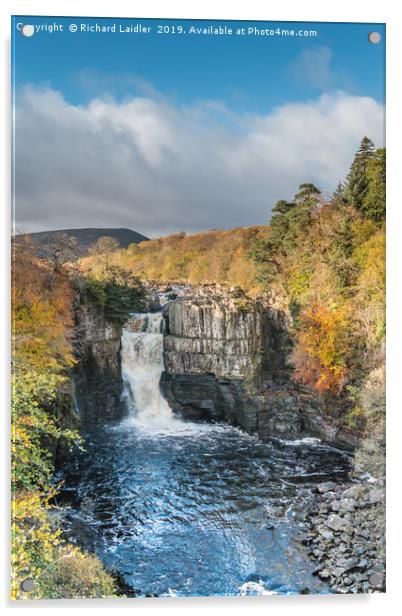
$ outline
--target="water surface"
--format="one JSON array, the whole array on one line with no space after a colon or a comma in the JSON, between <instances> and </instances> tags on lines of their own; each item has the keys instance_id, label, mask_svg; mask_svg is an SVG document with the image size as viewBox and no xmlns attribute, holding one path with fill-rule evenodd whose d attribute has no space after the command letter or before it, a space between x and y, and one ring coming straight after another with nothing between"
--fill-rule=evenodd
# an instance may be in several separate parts
<instances>
[{"instance_id":1,"label":"water surface","mask_svg":"<svg viewBox=\"0 0 402 616\"><path fill-rule=\"evenodd\" d=\"M66 516L66 525L81 545L97 554L108 568L117 571L131 588L142 594L179 595L292 594L308 589L312 592L328 592L327 587L312 575L313 566L300 542L303 512L317 482L328 479L340 480L346 476L348 463L346 455L311 438L294 442L274 440L264 443L234 427L219 425L186 423L179 421L161 429L151 425L145 428L132 417L117 425L89 432L85 436L85 451L65 469L66 489L75 495Z\"/></svg>"}]
</instances>

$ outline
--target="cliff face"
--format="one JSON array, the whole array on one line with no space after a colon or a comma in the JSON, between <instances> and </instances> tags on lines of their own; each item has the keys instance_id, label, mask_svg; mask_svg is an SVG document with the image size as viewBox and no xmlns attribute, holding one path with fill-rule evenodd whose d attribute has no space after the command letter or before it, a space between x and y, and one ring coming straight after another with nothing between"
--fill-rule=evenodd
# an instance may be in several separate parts
<instances>
[{"instance_id":1,"label":"cliff face","mask_svg":"<svg viewBox=\"0 0 402 616\"><path fill-rule=\"evenodd\" d=\"M241 378L253 370L253 362L259 359L257 355L261 336L261 312L256 304L250 312L243 312L237 308L233 300L220 300L218 298L198 297L191 299L174 301L168 305L165 311L168 325L168 334L165 338L165 360L166 370L171 373L190 373L201 374L212 373L217 377Z\"/></svg>"},{"instance_id":2,"label":"cliff face","mask_svg":"<svg viewBox=\"0 0 402 616\"><path fill-rule=\"evenodd\" d=\"M240 293L213 287L201 287L182 297L168 302L163 311L166 325L164 339L164 359L165 369L161 376L160 387L171 408L186 418L228 422L264 439L272 437L293 438L316 436L339 447L351 449L356 443L354 435L335 421L326 419L317 400L308 392L302 390L292 382L288 359L291 347L288 318L284 312L259 300L250 300ZM78 362L74 370L75 397L81 421L84 425L119 420L126 414L122 402L123 384L121 370L121 326L107 322L100 310L89 304L80 307L76 314L77 324L76 354Z\"/></svg>"},{"instance_id":3,"label":"cliff face","mask_svg":"<svg viewBox=\"0 0 402 616\"><path fill-rule=\"evenodd\" d=\"M166 371L172 374L188 373L205 375L210 373L219 378L242 379L260 376L277 376L284 372L289 340L284 316L269 310L261 301L251 301L240 294L218 293L207 287L201 289L194 296L181 298L168 303L164 311L167 326L164 344L164 355Z\"/></svg>"},{"instance_id":4,"label":"cliff face","mask_svg":"<svg viewBox=\"0 0 402 616\"><path fill-rule=\"evenodd\" d=\"M93 423L109 421L119 419L124 415L121 400L122 389L121 362L120 354L121 344L121 327L115 324L108 323L101 312L91 305L80 307L76 314L77 324L77 338L75 346L78 362L74 370L75 395L77 405L82 423Z\"/></svg>"},{"instance_id":5,"label":"cliff face","mask_svg":"<svg viewBox=\"0 0 402 616\"><path fill-rule=\"evenodd\" d=\"M260 301L251 301L240 293L218 292L212 288L202 288L195 295L169 302L165 308L166 334L164 341L165 371L162 376L161 387L172 408L188 418L199 419L225 420L242 427L251 433L264 431L262 418L266 404L267 392L263 396L257 392L264 383L264 390L277 398L279 384L286 379L287 371L286 360L289 348L289 339L285 315L272 311ZM298 430L299 419L293 407L283 424L283 433L287 435Z\"/></svg>"},{"instance_id":6,"label":"cliff face","mask_svg":"<svg viewBox=\"0 0 402 616\"><path fill-rule=\"evenodd\" d=\"M292 438L313 435L346 448L353 447L353 439L336 425L328 423L321 415L318 401L292 383L288 360L291 342L287 315L279 309L274 309L260 301L252 301L240 294L206 287L198 290L194 295L169 302L165 307L166 333L164 340L164 354L165 370L162 375L161 386L163 393L173 410L190 419L225 420L263 438L275 437Z\"/></svg>"}]
</instances>

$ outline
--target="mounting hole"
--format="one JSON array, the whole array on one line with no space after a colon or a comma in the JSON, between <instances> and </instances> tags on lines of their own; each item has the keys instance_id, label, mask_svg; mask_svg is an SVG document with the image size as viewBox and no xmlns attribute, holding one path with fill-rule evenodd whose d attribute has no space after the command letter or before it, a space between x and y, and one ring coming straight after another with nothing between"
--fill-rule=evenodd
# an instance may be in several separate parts
<instances>
[{"instance_id":1,"label":"mounting hole","mask_svg":"<svg viewBox=\"0 0 402 616\"><path fill-rule=\"evenodd\" d=\"M22 34L26 37L30 37L34 35L35 31L34 25L28 24L24 24L21 30Z\"/></svg>"},{"instance_id":2,"label":"mounting hole","mask_svg":"<svg viewBox=\"0 0 402 616\"><path fill-rule=\"evenodd\" d=\"M376 588L380 588L382 584L382 579L380 575L377 573L375 572L371 574L368 579L370 584Z\"/></svg>"},{"instance_id":3,"label":"mounting hole","mask_svg":"<svg viewBox=\"0 0 402 616\"><path fill-rule=\"evenodd\" d=\"M21 585L21 589L25 592L31 592L34 588L34 581L31 579L27 579L23 581L22 581L20 587Z\"/></svg>"},{"instance_id":4,"label":"mounting hole","mask_svg":"<svg viewBox=\"0 0 402 616\"><path fill-rule=\"evenodd\" d=\"M368 36L368 39L370 43L374 44L378 44L381 40L381 34L378 32L370 32Z\"/></svg>"}]
</instances>

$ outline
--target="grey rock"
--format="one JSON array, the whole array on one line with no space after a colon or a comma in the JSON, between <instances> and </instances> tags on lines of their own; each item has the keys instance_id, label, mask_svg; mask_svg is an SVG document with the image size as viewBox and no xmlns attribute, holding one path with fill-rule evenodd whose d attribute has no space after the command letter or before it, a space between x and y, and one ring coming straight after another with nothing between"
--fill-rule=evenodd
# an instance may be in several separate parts
<instances>
[{"instance_id":1,"label":"grey rock","mask_svg":"<svg viewBox=\"0 0 402 616\"><path fill-rule=\"evenodd\" d=\"M357 563L357 559L355 558L351 558L349 559L341 559L337 561L336 565L339 569L343 569L343 573L349 571L355 567Z\"/></svg>"},{"instance_id":2,"label":"grey rock","mask_svg":"<svg viewBox=\"0 0 402 616\"><path fill-rule=\"evenodd\" d=\"M343 498L348 498L355 499L359 498L362 493L363 491L364 493L364 487L360 484L355 484L357 485L353 485L342 492L344 493L342 494Z\"/></svg>"},{"instance_id":3,"label":"grey rock","mask_svg":"<svg viewBox=\"0 0 402 616\"><path fill-rule=\"evenodd\" d=\"M337 484L333 482L326 482L319 484L317 487L317 491L321 494L323 494L334 490L337 486Z\"/></svg>"},{"instance_id":4,"label":"grey rock","mask_svg":"<svg viewBox=\"0 0 402 616\"><path fill-rule=\"evenodd\" d=\"M184 374L190 372L194 374L213 374L219 378L243 378L256 371L256 363L263 361L260 351L264 344L269 348L275 347L280 355L271 358L272 363L282 360L281 350L274 339L282 317L278 314L274 314L260 301L252 301L213 287L201 289L191 297L184 297L168 303L165 308L164 314L167 324L167 333L164 343L164 354L166 370L172 374ZM285 336L285 328L282 327Z\"/></svg>"},{"instance_id":5,"label":"grey rock","mask_svg":"<svg viewBox=\"0 0 402 616\"><path fill-rule=\"evenodd\" d=\"M77 337L75 345L78 362L74 368L74 377L76 400L79 411L80 418L83 424L92 424L121 419L125 412L122 402L123 383L121 373L121 359L120 355L122 326L107 322L101 309L90 305L85 305L76 311L77 329Z\"/></svg>"},{"instance_id":6,"label":"grey rock","mask_svg":"<svg viewBox=\"0 0 402 616\"><path fill-rule=\"evenodd\" d=\"M367 569L369 565L369 561L366 559L360 559L356 565L357 568L362 570L366 570Z\"/></svg>"},{"instance_id":7,"label":"grey rock","mask_svg":"<svg viewBox=\"0 0 402 616\"><path fill-rule=\"evenodd\" d=\"M367 575L366 575L363 573L356 572L352 574L355 583L359 583L359 584L365 581L367 581Z\"/></svg>"},{"instance_id":8,"label":"grey rock","mask_svg":"<svg viewBox=\"0 0 402 616\"><path fill-rule=\"evenodd\" d=\"M186 418L223 421L240 426L249 433L256 433L263 439L274 437L292 438L299 437L302 431L302 422L299 395L293 386L282 387L277 384L289 371L287 359L290 341L287 318L284 313L258 300L251 300L242 294L215 286L197 288L191 296L180 297L166 304L163 312L166 323L164 341L164 357L165 369L161 378L161 389L172 409ZM251 384L257 377L264 380L264 386L258 392Z\"/></svg>"},{"instance_id":9,"label":"grey rock","mask_svg":"<svg viewBox=\"0 0 402 616\"><path fill-rule=\"evenodd\" d=\"M336 514L331 514L333 515L330 515L326 523L329 528L335 531L344 531L345 529L348 525L348 520L344 518L343 518Z\"/></svg>"},{"instance_id":10,"label":"grey rock","mask_svg":"<svg viewBox=\"0 0 402 616\"><path fill-rule=\"evenodd\" d=\"M354 532L354 529L352 525L353 524L347 523L345 527L344 528L344 533L349 534L347 535L352 536Z\"/></svg>"},{"instance_id":11,"label":"grey rock","mask_svg":"<svg viewBox=\"0 0 402 616\"><path fill-rule=\"evenodd\" d=\"M383 489L382 488L378 488L373 490L372 490L369 495L369 501L371 505L375 504L380 503L384 501L385 494Z\"/></svg>"},{"instance_id":12,"label":"grey rock","mask_svg":"<svg viewBox=\"0 0 402 616\"><path fill-rule=\"evenodd\" d=\"M327 528L324 526L322 526L318 528L318 531L323 538L328 541L329 541L333 540L334 536L333 532L332 532Z\"/></svg>"},{"instance_id":13,"label":"grey rock","mask_svg":"<svg viewBox=\"0 0 402 616\"><path fill-rule=\"evenodd\" d=\"M338 511L345 512L349 512L354 511L355 507L356 507L356 503L355 499L349 498L343 498L337 502L338 507Z\"/></svg>"},{"instance_id":14,"label":"grey rock","mask_svg":"<svg viewBox=\"0 0 402 616\"><path fill-rule=\"evenodd\" d=\"M312 574L313 576L317 576L324 568L324 566L323 564L319 564L313 571Z\"/></svg>"}]
</instances>

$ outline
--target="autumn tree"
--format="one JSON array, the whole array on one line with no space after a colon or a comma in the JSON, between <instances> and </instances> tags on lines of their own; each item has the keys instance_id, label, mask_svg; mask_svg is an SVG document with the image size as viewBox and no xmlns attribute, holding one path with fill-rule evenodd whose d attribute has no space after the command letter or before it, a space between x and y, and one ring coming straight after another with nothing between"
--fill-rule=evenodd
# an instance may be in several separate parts
<instances>
[{"instance_id":1,"label":"autumn tree","mask_svg":"<svg viewBox=\"0 0 402 616\"><path fill-rule=\"evenodd\" d=\"M97 239L97 240L90 249L89 252L92 256L98 256L108 254L115 252L119 249L120 245L117 239L109 236L103 236Z\"/></svg>"},{"instance_id":2,"label":"autumn tree","mask_svg":"<svg viewBox=\"0 0 402 616\"><path fill-rule=\"evenodd\" d=\"M52 265L54 272L60 272L65 264L73 259L77 256L76 247L77 242L75 238L63 232L61 232L53 235L48 241L44 243L42 251L45 257Z\"/></svg>"},{"instance_id":3,"label":"autumn tree","mask_svg":"<svg viewBox=\"0 0 402 616\"><path fill-rule=\"evenodd\" d=\"M293 362L295 378L318 391L323 396L331 395L347 404L353 388L358 388L368 371L373 368L384 344L385 326L384 298L385 294L385 233L382 225L385 215L385 149L375 149L369 138L364 138L355 157L346 181L338 184L331 200L325 203L318 188L312 183L302 183L291 202L280 200L272 211L270 230L254 239L248 254L257 267L260 283L266 291L273 289L287 302L293 325Z\"/></svg>"},{"instance_id":4,"label":"autumn tree","mask_svg":"<svg viewBox=\"0 0 402 616\"><path fill-rule=\"evenodd\" d=\"M74 322L73 317L74 294L68 277L63 269L63 252L58 249L66 245L63 237L56 245L54 261L38 258L35 250L28 238L18 238L13 245L12 329L13 339L11 477L12 501L11 545L12 599L30 598L35 599L65 597L115 595L114 582L96 557L87 555L65 541L54 517L50 518L50 510L57 491L55 486L53 457L51 453L57 442L72 446L80 439L76 429L78 421L72 410L70 371L74 363L72 344ZM20 586L25 579L34 579L34 586L28 596ZM74 571L66 571L63 559L67 558Z\"/></svg>"},{"instance_id":5,"label":"autumn tree","mask_svg":"<svg viewBox=\"0 0 402 616\"><path fill-rule=\"evenodd\" d=\"M102 236L97 240L89 250L89 254L94 257L97 262L98 262L103 276L106 277L109 263L111 255L117 251L120 246L118 241L114 238L107 236Z\"/></svg>"},{"instance_id":6,"label":"autumn tree","mask_svg":"<svg viewBox=\"0 0 402 616\"><path fill-rule=\"evenodd\" d=\"M348 381L348 359L350 351L350 342L349 321L346 308L335 306L328 308L316 303L311 306L305 308L299 317L293 356L295 379L312 386L321 393L329 391L339 396Z\"/></svg>"}]
</instances>

